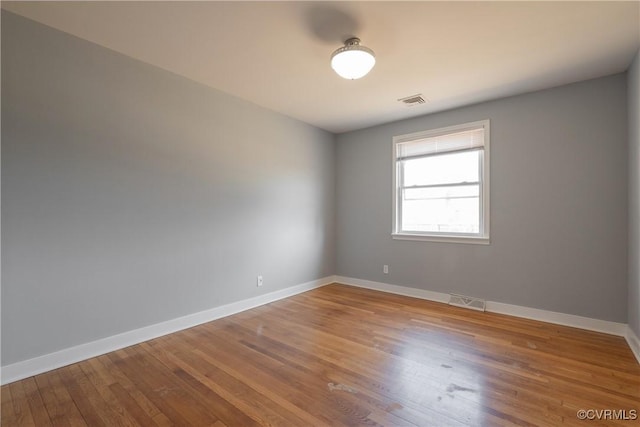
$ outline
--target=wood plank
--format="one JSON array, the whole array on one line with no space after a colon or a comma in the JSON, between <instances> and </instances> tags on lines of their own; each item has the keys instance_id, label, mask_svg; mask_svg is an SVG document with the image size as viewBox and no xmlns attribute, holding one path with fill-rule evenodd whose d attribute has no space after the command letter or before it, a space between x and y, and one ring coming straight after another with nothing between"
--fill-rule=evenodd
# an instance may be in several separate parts
<instances>
[{"instance_id":1,"label":"wood plank","mask_svg":"<svg viewBox=\"0 0 640 427\"><path fill-rule=\"evenodd\" d=\"M146 396L153 405L159 409L166 418L170 420L171 424L176 425L189 425L189 421L178 411L171 405L166 396L166 389L161 387L155 388L144 380L149 375L145 375L145 371L141 371L136 365L130 362L128 356L123 350L119 350L108 355L109 357L116 366L136 384L137 389ZM172 384L168 382L166 385L167 388L171 388Z\"/></svg>"},{"instance_id":2,"label":"wood plank","mask_svg":"<svg viewBox=\"0 0 640 427\"><path fill-rule=\"evenodd\" d=\"M158 426L153 417L150 416L124 388L120 383L114 383L109 386L111 391L125 410L134 418L139 425L148 426Z\"/></svg>"},{"instance_id":3,"label":"wood plank","mask_svg":"<svg viewBox=\"0 0 640 427\"><path fill-rule=\"evenodd\" d=\"M96 358L96 361L104 366L104 368L113 378L116 382L109 386L118 400L122 397L113 390L114 385L121 385L127 393L144 412L159 426L166 427L174 425L147 397L137 386L131 379L124 374L111 360L107 354Z\"/></svg>"},{"instance_id":4,"label":"wood plank","mask_svg":"<svg viewBox=\"0 0 640 427\"><path fill-rule=\"evenodd\" d=\"M11 387L7 385L2 387L0 394L1 404L1 409L2 423L0 424L7 425L18 425L16 418L16 413L13 408L13 401L12 396Z\"/></svg>"},{"instance_id":5,"label":"wood plank","mask_svg":"<svg viewBox=\"0 0 640 427\"><path fill-rule=\"evenodd\" d=\"M30 426L34 426L36 425L31 412L22 383L18 382L10 384L9 388L11 392L14 414L15 412L15 423L19 425Z\"/></svg>"},{"instance_id":6,"label":"wood plank","mask_svg":"<svg viewBox=\"0 0 640 427\"><path fill-rule=\"evenodd\" d=\"M32 377L15 383L22 385L24 391L24 395L30 409L34 421L34 425L39 426L48 426L52 425L48 414L45 407L34 377Z\"/></svg>"},{"instance_id":7,"label":"wood plank","mask_svg":"<svg viewBox=\"0 0 640 427\"><path fill-rule=\"evenodd\" d=\"M166 405L158 406L164 412L170 405L189 425L210 425L216 422L216 418L206 405L194 398L192 394L182 386L179 376L156 359L149 356L142 346L138 345L117 352L118 355L128 355L127 364L136 369L129 369L127 373L135 383L144 382L158 396L164 401Z\"/></svg>"},{"instance_id":8,"label":"wood plank","mask_svg":"<svg viewBox=\"0 0 640 427\"><path fill-rule=\"evenodd\" d=\"M104 417L104 411L97 413L97 408L104 406L103 401L98 396L97 390L91 386L87 378L80 368L76 365L72 365L67 369L61 371L61 376L64 384L70 396L73 400L84 419L90 426L106 426L111 419Z\"/></svg>"},{"instance_id":9,"label":"wood plank","mask_svg":"<svg viewBox=\"0 0 640 427\"><path fill-rule=\"evenodd\" d=\"M51 421L54 426L85 426L87 425L64 384L60 376L59 370L55 370L35 377L42 399Z\"/></svg>"},{"instance_id":10,"label":"wood plank","mask_svg":"<svg viewBox=\"0 0 640 427\"><path fill-rule=\"evenodd\" d=\"M96 410L100 410L100 415L107 425L136 425L136 420L126 409L121 406L117 398L111 390L110 386L115 383L111 373L107 371L97 357L81 363L77 365L84 375L86 376L87 380L80 383L86 393L92 395L95 399Z\"/></svg>"}]
</instances>

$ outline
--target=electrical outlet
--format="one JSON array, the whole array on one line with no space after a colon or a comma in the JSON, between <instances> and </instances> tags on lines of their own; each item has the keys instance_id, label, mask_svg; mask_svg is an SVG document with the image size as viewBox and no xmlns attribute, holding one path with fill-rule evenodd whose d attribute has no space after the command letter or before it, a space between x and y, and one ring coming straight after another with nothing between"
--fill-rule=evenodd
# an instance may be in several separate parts
<instances>
[{"instance_id":1,"label":"electrical outlet","mask_svg":"<svg viewBox=\"0 0 640 427\"><path fill-rule=\"evenodd\" d=\"M387 265L383 265L383 273L385 274L389 274L389 266Z\"/></svg>"},{"instance_id":2,"label":"electrical outlet","mask_svg":"<svg viewBox=\"0 0 640 427\"><path fill-rule=\"evenodd\" d=\"M257 287L259 287L263 286L263 278L260 274L260 276L257 276Z\"/></svg>"}]
</instances>

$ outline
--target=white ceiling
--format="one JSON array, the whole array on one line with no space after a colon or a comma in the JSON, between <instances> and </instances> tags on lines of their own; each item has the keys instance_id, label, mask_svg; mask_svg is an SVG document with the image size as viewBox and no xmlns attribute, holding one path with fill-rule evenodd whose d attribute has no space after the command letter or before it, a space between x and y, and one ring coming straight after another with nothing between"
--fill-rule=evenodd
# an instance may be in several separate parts
<instances>
[{"instance_id":1,"label":"white ceiling","mask_svg":"<svg viewBox=\"0 0 640 427\"><path fill-rule=\"evenodd\" d=\"M640 2L217 2L2 2L2 8L311 124L337 133L487 100L625 71L640 46ZM329 66L330 54L349 36L357 36L377 54L377 64L369 75L358 81L342 80ZM397 99L421 92L429 102L416 107L405 107Z\"/></svg>"}]
</instances>

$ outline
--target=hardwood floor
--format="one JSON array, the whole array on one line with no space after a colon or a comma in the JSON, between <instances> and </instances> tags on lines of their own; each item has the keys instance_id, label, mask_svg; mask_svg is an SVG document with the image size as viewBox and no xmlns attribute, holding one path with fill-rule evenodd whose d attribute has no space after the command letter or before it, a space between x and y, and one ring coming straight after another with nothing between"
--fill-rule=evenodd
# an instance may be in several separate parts
<instances>
[{"instance_id":1,"label":"hardwood floor","mask_svg":"<svg viewBox=\"0 0 640 427\"><path fill-rule=\"evenodd\" d=\"M501 315L477 312L426 301L340 285L332 285L1 387L2 398L2 425L70 425L109 426L121 425L304 426L362 425L401 426L494 426L511 425L536 426L575 425L590 426L637 425L638 421L611 419L640 415L640 368L623 338ZM577 410L616 410L595 420L578 420Z\"/></svg>"}]
</instances>

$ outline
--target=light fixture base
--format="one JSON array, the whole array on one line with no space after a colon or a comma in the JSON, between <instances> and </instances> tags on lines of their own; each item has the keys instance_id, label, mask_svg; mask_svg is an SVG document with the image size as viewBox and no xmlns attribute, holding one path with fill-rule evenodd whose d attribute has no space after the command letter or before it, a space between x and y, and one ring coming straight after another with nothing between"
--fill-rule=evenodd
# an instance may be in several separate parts
<instances>
[{"instance_id":1,"label":"light fixture base","mask_svg":"<svg viewBox=\"0 0 640 427\"><path fill-rule=\"evenodd\" d=\"M351 37L345 41L343 46L332 53L331 60L331 66L337 74L346 79L354 80L363 77L372 69L375 64L375 55L372 50L364 46L360 45L360 39L356 37Z\"/></svg>"}]
</instances>

